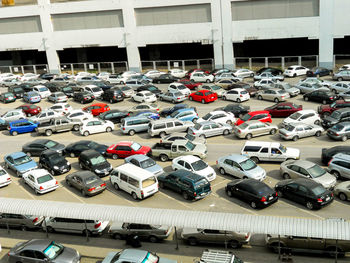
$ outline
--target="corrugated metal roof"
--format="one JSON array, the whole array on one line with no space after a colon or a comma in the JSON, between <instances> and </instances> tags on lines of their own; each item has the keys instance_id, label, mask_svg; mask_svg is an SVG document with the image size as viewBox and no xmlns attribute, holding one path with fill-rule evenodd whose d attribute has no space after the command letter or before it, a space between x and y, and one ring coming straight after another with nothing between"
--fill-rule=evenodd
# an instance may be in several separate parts
<instances>
[{"instance_id":1,"label":"corrugated metal roof","mask_svg":"<svg viewBox=\"0 0 350 263\"><path fill-rule=\"evenodd\" d=\"M290 217L264 216L228 213L195 211L135 207L77 203L18 199L0 198L0 212L7 213L11 213L37 215L83 219L129 222L138 223L145 223L159 225L167 225L172 226L223 230L258 233L262 234L304 236L318 238L326 238L344 240L350 240L350 222L339 220L328 220L310 219Z\"/></svg>"}]
</instances>

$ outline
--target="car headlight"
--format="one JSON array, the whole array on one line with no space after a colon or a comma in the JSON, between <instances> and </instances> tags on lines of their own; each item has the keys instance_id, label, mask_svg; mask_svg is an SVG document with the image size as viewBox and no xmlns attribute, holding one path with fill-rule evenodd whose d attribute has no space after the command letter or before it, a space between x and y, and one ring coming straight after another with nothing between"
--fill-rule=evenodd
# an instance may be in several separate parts
<instances>
[{"instance_id":1,"label":"car headlight","mask_svg":"<svg viewBox=\"0 0 350 263\"><path fill-rule=\"evenodd\" d=\"M95 173L101 173L102 171L98 169L95 169Z\"/></svg>"},{"instance_id":2,"label":"car headlight","mask_svg":"<svg viewBox=\"0 0 350 263\"><path fill-rule=\"evenodd\" d=\"M57 166L53 166L53 169L58 170L60 168Z\"/></svg>"},{"instance_id":3,"label":"car headlight","mask_svg":"<svg viewBox=\"0 0 350 263\"><path fill-rule=\"evenodd\" d=\"M67 161L67 165L71 165L70 162Z\"/></svg>"}]
</instances>

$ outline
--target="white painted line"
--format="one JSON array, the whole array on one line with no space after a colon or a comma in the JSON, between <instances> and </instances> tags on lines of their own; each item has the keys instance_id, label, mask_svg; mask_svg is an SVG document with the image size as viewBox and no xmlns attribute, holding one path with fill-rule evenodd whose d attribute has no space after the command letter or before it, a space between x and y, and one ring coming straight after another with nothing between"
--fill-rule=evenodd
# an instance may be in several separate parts
<instances>
[{"instance_id":1,"label":"white painted line","mask_svg":"<svg viewBox=\"0 0 350 263\"><path fill-rule=\"evenodd\" d=\"M117 192L114 188L110 189L111 188L107 187L106 190L117 196L118 196L117 193ZM124 198L123 200L124 200L130 204L131 205L135 207L136 207L136 205L133 201L132 203L131 201Z\"/></svg>"},{"instance_id":2,"label":"white painted line","mask_svg":"<svg viewBox=\"0 0 350 263\"><path fill-rule=\"evenodd\" d=\"M167 197L167 198L177 202L178 203L187 208L191 210L195 210L194 209L186 204L181 202L174 198L168 195L167 195L164 193L160 191L159 192L159 193Z\"/></svg>"},{"instance_id":3,"label":"white painted line","mask_svg":"<svg viewBox=\"0 0 350 263\"><path fill-rule=\"evenodd\" d=\"M31 194L27 191L28 190L24 188L26 187L21 187L21 184L17 182L19 181L14 180L11 178L12 179L12 183L13 183L22 188L25 193L30 196L31 199L35 200L36 198ZM26 186L30 188L30 189L34 191L34 190L27 185L25 184ZM21 178L19 178L19 180L24 180Z\"/></svg>"}]
</instances>

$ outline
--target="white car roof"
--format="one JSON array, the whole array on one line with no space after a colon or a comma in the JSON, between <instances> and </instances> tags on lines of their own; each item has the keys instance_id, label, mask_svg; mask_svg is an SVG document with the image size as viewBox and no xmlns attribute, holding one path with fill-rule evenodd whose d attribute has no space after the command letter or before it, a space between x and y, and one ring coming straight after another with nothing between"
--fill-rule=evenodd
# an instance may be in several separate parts
<instances>
[{"instance_id":1,"label":"white car roof","mask_svg":"<svg viewBox=\"0 0 350 263\"><path fill-rule=\"evenodd\" d=\"M170 88L170 85L173 85L177 87L178 86L184 86L184 84L176 82L172 82L174 83L170 83L169 86Z\"/></svg>"},{"instance_id":2,"label":"white car roof","mask_svg":"<svg viewBox=\"0 0 350 263\"><path fill-rule=\"evenodd\" d=\"M318 113L314 110L310 109L304 109L306 110L297 111L298 113L303 114L314 113Z\"/></svg>"},{"instance_id":3,"label":"white car roof","mask_svg":"<svg viewBox=\"0 0 350 263\"><path fill-rule=\"evenodd\" d=\"M256 141L248 141L244 144L244 148L246 146L254 146L269 147L269 146L274 147L279 147L280 145L280 143L276 142L272 142Z\"/></svg>"},{"instance_id":4,"label":"white car roof","mask_svg":"<svg viewBox=\"0 0 350 263\"><path fill-rule=\"evenodd\" d=\"M132 176L139 178L141 181L150 177L154 177L154 174L144 169L130 163L125 163L113 169L128 175L134 175Z\"/></svg>"},{"instance_id":5,"label":"white car roof","mask_svg":"<svg viewBox=\"0 0 350 263\"><path fill-rule=\"evenodd\" d=\"M228 113L224 111L218 110L219 111L214 111L208 112L213 115L221 114L230 115Z\"/></svg>"},{"instance_id":6,"label":"white car roof","mask_svg":"<svg viewBox=\"0 0 350 263\"><path fill-rule=\"evenodd\" d=\"M49 174L51 175L47 170L43 169L34 169L32 170L31 170L25 173L24 175L29 175L30 173L33 177L37 178L44 175ZM52 179L54 179L53 176Z\"/></svg>"},{"instance_id":7,"label":"white car roof","mask_svg":"<svg viewBox=\"0 0 350 263\"><path fill-rule=\"evenodd\" d=\"M187 155L183 156L180 156L176 158L173 159L173 162L178 162L179 160L183 160L189 163L191 163L195 162L199 160L201 160L201 159L195 156L191 155Z\"/></svg>"}]
</instances>

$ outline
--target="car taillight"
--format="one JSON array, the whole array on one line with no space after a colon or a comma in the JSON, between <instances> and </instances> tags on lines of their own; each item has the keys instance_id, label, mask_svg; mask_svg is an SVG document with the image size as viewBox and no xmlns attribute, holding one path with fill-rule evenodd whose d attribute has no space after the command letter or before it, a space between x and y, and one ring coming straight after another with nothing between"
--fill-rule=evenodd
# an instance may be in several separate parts
<instances>
[{"instance_id":1,"label":"car taillight","mask_svg":"<svg viewBox=\"0 0 350 263\"><path fill-rule=\"evenodd\" d=\"M245 235L245 239L248 239L250 237L250 233L248 233Z\"/></svg>"},{"instance_id":2,"label":"car taillight","mask_svg":"<svg viewBox=\"0 0 350 263\"><path fill-rule=\"evenodd\" d=\"M216 164L218 164L218 160L217 159Z\"/></svg>"},{"instance_id":3,"label":"car taillight","mask_svg":"<svg viewBox=\"0 0 350 263\"><path fill-rule=\"evenodd\" d=\"M144 194L143 190L141 190L140 194L141 192L141 196L143 199Z\"/></svg>"},{"instance_id":4,"label":"car taillight","mask_svg":"<svg viewBox=\"0 0 350 263\"><path fill-rule=\"evenodd\" d=\"M125 130L124 126L122 129Z\"/></svg>"},{"instance_id":5,"label":"car taillight","mask_svg":"<svg viewBox=\"0 0 350 263\"><path fill-rule=\"evenodd\" d=\"M262 202L266 202L266 198L264 197L262 197L260 201Z\"/></svg>"},{"instance_id":6,"label":"car taillight","mask_svg":"<svg viewBox=\"0 0 350 263\"><path fill-rule=\"evenodd\" d=\"M320 198L319 199L318 197L317 202L321 202L320 203L324 201Z\"/></svg>"},{"instance_id":7,"label":"car taillight","mask_svg":"<svg viewBox=\"0 0 350 263\"><path fill-rule=\"evenodd\" d=\"M87 100L86 96L84 99L85 100Z\"/></svg>"},{"instance_id":8,"label":"car taillight","mask_svg":"<svg viewBox=\"0 0 350 263\"><path fill-rule=\"evenodd\" d=\"M93 188L89 188L88 191L90 192L96 189L94 188L96 187L91 187Z\"/></svg>"},{"instance_id":9,"label":"car taillight","mask_svg":"<svg viewBox=\"0 0 350 263\"><path fill-rule=\"evenodd\" d=\"M331 193L331 197L335 196L334 195L334 193Z\"/></svg>"},{"instance_id":10,"label":"car taillight","mask_svg":"<svg viewBox=\"0 0 350 263\"><path fill-rule=\"evenodd\" d=\"M162 140L160 140L160 143L162 143Z\"/></svg>"},{"instance_id":11,"label":"car taillight","mask_svg":"<svg viewBox=\"0 0 350 263\"><path fill-rule=\"evenodd\" d=\"M127 116L130 116L130 113L128 113Z\"/></svg>"},{"instance_id":12,"label":"car taillight","mask_svg":"<svg viewBox=\"0 0 350 263\"><path fill-rule=\"evenodd\" d=\"M195 133L193 131L193 135L195 135Z\"/></svg>"},{"instance_id":13,"label":"car taillight","mask_svg":"<svg viewBox=\"0 0 350 263\"><path fill-rule=\"evenodd\" d=\"M38 218L34 218L32 222L35 223L38 221Z\"/></svg>"},{"instance_id":14,"label":"car taillight","mask_svg":"<svg viewBox=\"0 0 350 263\"><path fill-rule=\"evenodd\" d=\"M156 111L159 111L159 109L156 109Z\"/></svg>"},{"instance_id":15,"label":"car taillight","mask_svg":"<svg viewBox=\"0 0 350 263\"><path fill-rule=\"evenodd\" d=\"M58 181L56 181L55 184L58 185Z\"/></svg>"},{"instance_id":16,"label":"car taillight","mask_svg":"<svg viewBox=\"0 0 350 263\"><path fill-rule=\"evenodd\" d=\"M241 133L241 130L238 130L238 133Z\"/></svg>"},{"instance_id":17,"label":"car taillight","mask_svg":"<svg viewBox=\"0 0 350 263\"><path fill-rule=\"evenodd\" d=\"M104 183L99 186L104 187L106 186L106 183Z\"/></svg>"},{"instance_id":18,"label":"car taillight","mask_svg":"<svg viewBox=\"0 0 350 263\"><path fill-rule=\"evenodd\" d=\"M41 185L39 188L40 190L44 190L44 189Z\"/></svg>"},{"instance_id":19,"label":"car taillight","mask_svg":"<svg viewBox=\"0 0 350 263\"><path fill-rule=\"evenodd\" d=\"M277 191L275 194L276 198L278 195Z\"/></svg>"},{"instance_id":20,"label":"car taillight","mask_svg":"<svg viewBox=\"0 0 350 263\"><path fill-rule=\"evenodd\" d=\"M243 97L242 93L241 95L240 93L240 97Z\"/></svg>"},{"instance_id":21,"label":"car taillight","mask_svg":"<svg viewBox=\"0 0 350 263\"><path fill-rule=\"evenodd\" d=\"M94 225L95 230L96 229L100 227L101 226L101 222L100 222Z\"/></svg>"},{"instance_id":22,"label":"car taillight","mask_svg":"<svg viewBox=\"0 0 350 263\"><path fill-rule=\"evenodd\" d=\"M195 192L192 194L195 196L197 196L197 193Z\"/></svg>"},{"instance_id":23,"label":"car taillight","mask_svg":"<svg viewBox=\"0 0 350 263\"><path fill-rule=\"evenodd\" d=\"M332 97L328 98L332 100L334 98Z\"/></svg>"},{"instance_id":24,"label":"car taillight","mask_svg":"<svg viewBox=\"0 0 350 263\"><path fill-rule=\"evenodd\" d=\"M8 176L7 180L11 180L10 176L9 178Z\"/></svg>"}]
</instances>

